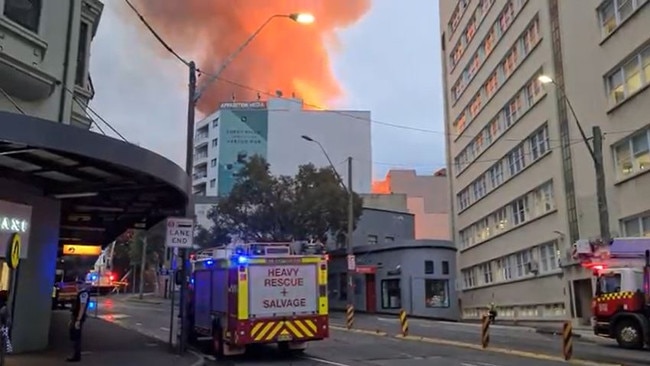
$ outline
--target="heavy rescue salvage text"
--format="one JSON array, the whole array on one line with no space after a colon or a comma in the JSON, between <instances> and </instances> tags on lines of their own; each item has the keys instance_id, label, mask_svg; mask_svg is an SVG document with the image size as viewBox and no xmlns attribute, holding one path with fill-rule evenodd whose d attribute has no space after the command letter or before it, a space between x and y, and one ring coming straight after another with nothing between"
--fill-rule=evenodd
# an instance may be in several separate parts
<instances>
[{"instance_id":1,"label":"heavy rescue salvage text","mask_svg":"<svg viewBox=\"0 0 650 366\"><path fill-rule=\"evenodd\" d=\"M277 288L277 297L263 300L262 304L265 309L280 309L296 307L301 308L307 306L307 299L303 297L292 297L292 290L297 290L297 288L304 287L304 278L300 274L300 267L273 267L268 269L267 276L264 281L264 287ZM300 293L303 291L295 291Z\"/></svg>"}]
</instances>

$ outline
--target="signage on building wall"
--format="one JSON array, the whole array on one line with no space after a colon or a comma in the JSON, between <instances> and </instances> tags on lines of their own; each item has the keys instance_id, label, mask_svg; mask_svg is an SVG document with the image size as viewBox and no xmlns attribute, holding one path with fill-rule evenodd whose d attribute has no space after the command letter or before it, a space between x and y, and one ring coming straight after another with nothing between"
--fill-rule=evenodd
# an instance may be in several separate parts
<instances>
[{"instance_id":1,"label":"signage on building wall","mask_svg":"<svg viewBox=\"0 0 650 366\"><path fill-rule=\"evenodd\" d=\"M102 247L99 245L87 245L63 244L63 255L80 256L96 256L100 255L102 251Z\"/></svg>"},{"instance_id":2,"label":"signage on building wall","mask_svg":"<svg viewBox=\"0 0 650 366\"><path fill-rule=\"evenodd\" d=\"M28 252L31 223L32 208L31 206L0 200L0 255L4 255L7 262L10 258L6 257L14 234L19 234L20 238L19 250L18 251L19 258L27 258Z\"/></svg>"},{"instance_id":3,"label":"signage on building wall","mask_svg":"<svg viewBox=\"0 0 650 366\"><path fill-rule=\"evenodd\" d=\"M224 102L220 104L220 109L266 109L267 105L265 101L253 101L251 102Z\"/></svg>"},{"instance_id":4,"label":"signage on building wall","mask_svg":"<svg viewBox=\"0 0 650 366\"><path fill-rule=\"evenodd\" d=\"M221 112L219 131L220 138L218 147L219 151L217 186L217 196L224 196L230 193L240 170L253 156L267 157L268 125L268 110L237 110L233 109Z\"/></svg>"},{"instance_id":5,"label":"signage on building wall","mask_svg":"<svg viewBox=\"0 0 650 366\"><path fill-rule=\"evenodd\" d=\"M7 247L5 256L7 265L10 269L14 269L18 267L20 261L21 243L21 238L20 234L16 232L17 233L12 233L7 244Z\"/></svg>"}]
</instances>

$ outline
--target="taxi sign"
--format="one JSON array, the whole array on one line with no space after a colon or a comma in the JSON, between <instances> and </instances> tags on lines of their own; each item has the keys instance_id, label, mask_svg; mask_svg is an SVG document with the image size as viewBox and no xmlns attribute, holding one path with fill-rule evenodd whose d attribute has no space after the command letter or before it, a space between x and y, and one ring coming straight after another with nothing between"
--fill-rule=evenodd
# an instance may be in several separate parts
<instances>
[{"instance_id":1,"label":"taxi sign","mask_svg":"<svg viewBox=\"0 0 650 366\"><path fill-rule=\"evenodd\" d=\"M21 242L21 238L19 233L12 233L7 246L6 259L7 264L10 269L14 269L18 267L20 260Z\"/></svg>"}]
</instances>

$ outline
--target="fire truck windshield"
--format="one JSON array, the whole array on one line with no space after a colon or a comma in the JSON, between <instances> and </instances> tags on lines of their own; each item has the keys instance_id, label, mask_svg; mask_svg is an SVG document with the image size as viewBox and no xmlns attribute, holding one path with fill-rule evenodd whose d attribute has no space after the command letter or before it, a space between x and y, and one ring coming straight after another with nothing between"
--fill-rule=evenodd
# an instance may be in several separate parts
<instances>
[{"instance_id":1,"label":"fire truck windshield","mask_svg":"<svg viewBox=\"0 0 650 366\"><path fill-rule=\"evenodd\" d=\"M597 286L600 295L601 294L615 293L621 291L621 273L604 273L599 276Z\"/></svg>"}]
</instances>

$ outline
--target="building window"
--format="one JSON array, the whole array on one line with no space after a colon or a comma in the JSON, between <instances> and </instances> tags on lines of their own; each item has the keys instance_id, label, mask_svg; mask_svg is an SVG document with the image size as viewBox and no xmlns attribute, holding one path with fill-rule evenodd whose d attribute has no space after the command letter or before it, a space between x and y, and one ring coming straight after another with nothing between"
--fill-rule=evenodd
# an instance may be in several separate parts
<instances>
[{"instance_id":1,"label":"building window","mask_svg":"<svg viewBox=\"0 0 650 366\"><path fill-rule=\"evenodd\" d=\"M392 236L386 236L385 239L385 243L393 243L395 240L396 239Z\"/></svg>"},{"instance_id":2,"label":"building window","mask_svg":"<svg viewBox=\"0 0 650 366\"><path fill-rule=\"evenodd\" d=\"M367 238L367 244L370 245L374 245L378 244L378 236L376 235L368 235Z\"/></svg>"},{"instance_id":3,"label":"building window","mask_svg":"<svg viewBox=\"0 0 650 366\"><path fill-rule=\"evenodd\" d=\"M493 165L489 170L489 174L491 183L491 186L493 189L499 186L503 183L504 179L503 165L503 161L499 161Z\"/></svg>"},{"instance_id":4,"label":"building window","mask_svg":"<svg viewBox=\"0 0 650 366\"><path fill-rule=\"evenodd\" d=\"M551 211L555 208L554 205L554 198L553 191L552 182L550 182L545 184L539 188L533 193L535 209L535 215L540 216L546 213Z\"/></svg>"},{"instance_id":5,"label":"building window","mask_svg":"<svg viewBox=\"0 0 650 366\"><path fill-rule=\"evenodd\" d=\"M4 15L9 19L23 27L35 33L38 33L42 6L42 0L5 0L4 9Z\"/></svg>"},{"instance_id":6,"label":"building window","mask_svg":"<svg viewBox=\"0 0 650 366\"><path fill-rule=\"evenodd\" d=\"M426 307L432 308L450 307L449 294L449 280L429 279L425 279L425 297Z\"/></svg>"},{"instance_id":7,"label":"building window","mask_svg":"<svg viewBox=\"0 0 650 366\"><path fill-rule=\"evenodd\" d=\"M644 131L633 136L616 145L614 149L617 173L619 179L625 178L633 174L644 172L650 168L650 130L644 130Z\"/></svg>"},{"instance_id":8,"label":"building window","mask_svg":"<svg viewBox=\"0 0 650 366\"><path fill-rule=\"evenodd\" d=\"M217 159L215 158L216 159L211 159L211 167L216 167L217 165Z\"/></svg>"},{"instance_id":9,"label":"building window","mask_svg":"<svg viewBox=\"0 0 650 366\"><path fill-rule=\"evenodd\" d=\"M624 220L622 223L624 235L627 237L638 237L642 236L646 237L650 237L650 215L644 215L646 216L637 217L629 219Z\"/></svg>"},{"instance_id":10,"label":"building window","mask_svg":"<svg viewBox=\"0 0 650 366\"><path fill-rule=\"evenodd\" d=\"M425 271L424 269L425 274L434 274L434 262L430 260L426 260L424 261L425 267Z\"/></svg>"},{"instance_id":11,"label":"building window","mask_svg":"<svg viewBox=\"0 0 650 366\"><path fill-rule=\"evenodd\" d=\"M218 138L216 138L212 140L212 147L217 147L218 145Z\"/></svg>"},{"instance_id":12,"label":"building window","mask_svg":"<svg viewBox=\"0 0 650 366\"><path fill-rule=\"evenodd\" d=\"M523 146L519 145L510 152L507 157L510 176L514 176L522 170L524 169L525 165L524 153Z\"/></svg>"},{"instance_id":13,"label":"building window","mask_svg":"<svg viewBox=\"0 0 650 366\"><path fill-rule=\"evenodd\" d=\"M383 309L401 309L401 294L400 279L389 279L387 280L381 280L381 304Z\"/></svg>"},{"instance_id":14,"label":"building window","mask_svg":"<svg viewBox=\"0 0 650 366\"><path fill-rule=\"evenodd\" d=\"M558 261L558 245L556 241L551 243L544 244L539 247L540 255L541 272L546 272L553 271L559 268Z\"/></svg>"},{"instance_id":15,"label":"building window","mask_svg":"<svg viewBox=\"0 0 650 366\"><path fill-rule=\"evenodd\" d=\"M645 0L607 0L598 8L600 22L602 30L603 36L606 36L610 34L623 22L627 19L639 8L647 1Z\"/></svg>"},{"instance_id":16,"label":"building window","mask_svg":"<svg viewBox=\"0 0 650 366\"><path fill-rule=\"evenodd\" d=\"M216 118L216 119L212 121L212 127L214 128L218 128L219 124L219 118Z\"/></svg>"},{"instance_id":17,"label":"building window","mask_svg":"<svg viewBox=\"0 0 650 366\"><path fill-rule=\"evenodd\" d=\"M607 78L607 87L610 103L615 105L621 102L646 85L650 84L650 45L630 58L619 68L611 72Z\"/></svg>"},{"instance_id":18,"label":"building window","mask_svg":"<svg viewBox=\"0 0 650 366\"><path fill-rule=\"evenodd\" d=\"M477 284L475 267L473 267L462 271L464 288L467 289L475 287Z\"/></svg>"},{"instance_id":19,"label":"building window","mask_svg":"<svg viewBox=\"0 0 650 366\"><path fill-rule=\"evenodd\" d=\"M216 179L211 179L209 185L210 183L210 188L214 188L216 184Z\"/></svg>"},{"instance_id":20,"label":"building window","mask_svg":"<svg viewBox=\"0 0 650 366\"><path fill-rule=\"evenodd\" d=\"M91 27L86 22L82 21L80 24L80 30L78 42L78 49L76 69L75 76L75 84L82 87L86 85L88 70L87 63L88 65L88 52L90 36L89 32Z\"/></svg>"},{"instance_id":21,"label":"building window","mask_svg":"<svg viewBox=\"0 0 650 366\"><path fill-rule=\"evenodd\" d=\"M528 210L526 197L515 200L511 205L511 208L513 216L513 223L515 226L524 223L527 219L527 212Z\"/></svg>"},{"instance_id":22,"label":"building window","mask_svg":"<svg viewBox=\"0 0 650 366\"><path fill-rule=\"evenodd\" d=\"M473 185L474 199L477 200L481 198L487 194L487 188L485 175L482 175L475 181Z\"/></svg>"},{"instance_id":23,"label":"building window","mask_svg":"<svg viewBox=\"0 0 650 366\"><path fill-rule=\"evenodd\" d=\"M493 216L493 218L495 229L496 232L500 232L506 230L508 225L508 217L506 208L502 208L498 210L497 210Z\"/></svg>"},{"instance_id":24,"label":"building window","mask_svg":"<svg viewBox=\"0 0 650 366\"><path fill-rule=\"evenodd\" d=\"M448 261L442 261L442 274L445 275L449 275L450 272L449 263Z\"/></svg>"},{"instance_id":25,"label":"building window","mask_svg":"<svg viewBox=\"0 0 650 366\"><path fill-rule=\"evenodd\" d=\"M468 189L465 189L459 193L458 196L458 202L460 210L462 210L468 207L470 203L470 194Z\"/></svg>"},{"instance_id":26,"label":"building window","mask_svg":"<svg viewBox=\"0 0 650 366\"><path fill-rule=\"evenodd\" d=\"M482 276L483 284L491 284L493 281L493 275L491 263L490 261L479 266L479 271L481 272Z\"/></svg>"},{"instance_id":27,"label":"building window","mask_svg":"<svg viewBox=\"0 0 650 366\"><path fill-rule=\"evenodd\" d=\"M546 125L545 126L532 135L529 140L532 159L536 160L542 156L548 151L550 151L549 142L548 129Z\"/></svg>"}]
</instances>

